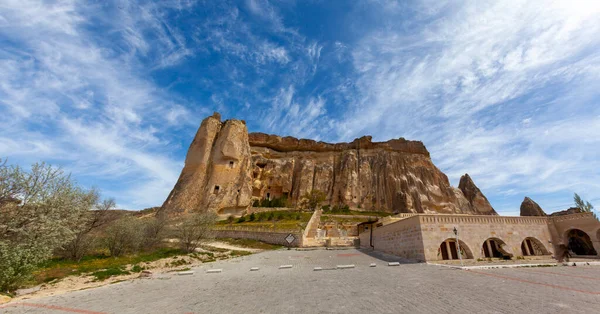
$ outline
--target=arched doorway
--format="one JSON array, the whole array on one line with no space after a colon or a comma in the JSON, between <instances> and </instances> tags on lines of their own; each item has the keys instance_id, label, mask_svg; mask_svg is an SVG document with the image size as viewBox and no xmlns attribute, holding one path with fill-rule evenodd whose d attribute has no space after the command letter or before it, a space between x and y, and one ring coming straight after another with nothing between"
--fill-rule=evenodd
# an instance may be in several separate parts
<instances>
[{"instance_id":1,"label":"arched doorway","mask_svg":"<svg viewBox=\"0 0 600 314\"><path fill-rule=\"evenodd\" d=\"M438 255L444 260L452 260L459 259L458 253L458 249L456 239L450 238L442 242L438 250ZM473 257L472 252L464 242L459 240L458 245L460 248L461 255L463 259L472 259Z\"/></svg>"},{"instance_id":2,"label":"arched doorway","mask_svg":"<svg viewBox=\"0 0 600 314\"><path fill-rule=\"evenodd\" d=\"M550 255L549 251L548 251L538 239L531 237L526 237L528 238L524 239L521 245L521 248L523 256L533 256Z\"/></svg>"},{"instance_id":3,"label":"arched doorway","mask_svg":"<svg viewBox=\"0 0 600 314\"><path fill-rule=\"evenodd\" d=\"M501 239L495 238L489 238L485 240L482 246L483 255L487 258L499 258L510 259L512 256L512 254L507 252L503 247L506 244Z\"/></svg>"},{"instance_id":4,"label":"arched doorway","mask_svg":"<svg viewBox=\"0 0 600 314\"><path fill-rule=\"evenodd\" d=\"M572 229L567 232L567 237L568 249L577 255L597 255L597 253L593 246L592 242L588 234L581 230L577 229Z\"/></svg>"}]
</instances>

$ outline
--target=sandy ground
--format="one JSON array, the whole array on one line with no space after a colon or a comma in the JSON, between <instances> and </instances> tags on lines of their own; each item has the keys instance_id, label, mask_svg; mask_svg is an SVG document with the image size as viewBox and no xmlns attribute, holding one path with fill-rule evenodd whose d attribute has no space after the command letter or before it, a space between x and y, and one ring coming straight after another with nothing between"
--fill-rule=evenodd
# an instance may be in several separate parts
<instances>
[{"instance_id":1,"label":"sandy ground","mask_svg":"<svg viewBox=\"0 0 600 314\"><path fill-rule=\"evenodd\" d=\"M103 281L94 281L94 276L71 276L52 282L44 284L31 288L21 290L26 292L12 299L4 296L0 296L0 304L12 301L17 301L35 298L59 295L72 291L83 290L107 285L119 282L134 280L142 277L140 273L133 273L135 274L117 276L111 277ZM199 255L200 259L187 256L172 257L158 260L151 262L138 264L143 268L152 272L152 277L159 278L169 273L185 270L205 264L209 264L212 262L203 262L207 260L212 260L209 256ZM218 241L203 243L208 246L229 250L245 251L255 253L260 252L263 250L241 247ZM229 252L212 252L217 260L229 259ZM170 266L172 262L185 260L187 264L179 266ZM198 247L197 252L211 252ZM128 269L132 266L131 264Z\"/></svg>"}]
</instances>

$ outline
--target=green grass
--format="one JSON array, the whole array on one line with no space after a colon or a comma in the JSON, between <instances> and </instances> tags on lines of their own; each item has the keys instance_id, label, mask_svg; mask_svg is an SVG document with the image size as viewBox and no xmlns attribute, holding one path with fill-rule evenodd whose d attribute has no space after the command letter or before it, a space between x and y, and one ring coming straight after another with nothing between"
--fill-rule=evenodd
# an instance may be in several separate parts
<instances>
[{"instance_id":1,"label":"green grass","mask_svg":"<svg viewBox=\"0 0 600 314\"><path fill-rule=\"evenodd\" d=\"M282 248L282 246L267 243L256 240L250 239L241 239L223 238L219 238L215 240L241 247L254 249L269 250L273 250Z\"/></svg>"},{"instance_id":2,"label":"green grass","mask_svg":"<svg viewBox=\"0 0 600 314\"><path fill-rule=\"evenodd\" d=\"M344 218L340 217L335 217L331 215L322 215L321 218L321 222L327 222L329 221L341 223L356 223L365 222L369 220L367 218L353 217Z\"/></svg>"},{"instance_id":3,"label":"green grass","mask_svg":"<svg viewBox=\"0 0 600 314\"><path fill-rule=\"evenodd\" d=\"M113 276L124 275L128 275L131 273L130 272L123 269L123 267L114 267L116 268L111 268L98 271L92 273L91 275L95 277L95 281L102 281L107 279Z\"/></svg>"},{"instance_id":4,"label":"green grass","mask_svg":"<svg viewBox=\"0 0 600 314\"><path fill-rule=\"evenodd\" d=\"M244 216L244 219L237 219L232 221L224 220L217 222L217 226L235 229L239 227L244 228L269 229L276 230L300 230L304 228L312 216L312 212L288 211L266 211L268 212L254 213L254 220L250 221L250 215Z\"/></svg>"},{"instance_id":5,"label":"green grass","mask_svg":"<svg viewBox=\"0 0 600 314\"><path fill-rule=\"evenodd\" d=\"M341 209L333 210L335 209L331 209L329 210L324 210L323 213L325 215L352 215L369 216L384 217L389 216L394 214L388 212L370 211L363 211L345 210Z\"/></svg>"},{"instance_id":6,"label":"green grass","mask_svg":"<svg viewBox=\"0 0 600 314\"><path fill-rule=\"evenodd\" d=\"M162 248L153 252L141 253L133 255L118 257L112 257L101 254L97 254L85 257L79 262L58 258L52 259L42 264L40 268L34 272L34 277L35 283L47 282L73 275L78 275L87 273L91 273L99 280L103 280L120 272L124 272L125 265L132 265L144 262L148 262L179 255L186 255L182 250L171 248Z\"/></svg>"}]
</instances>

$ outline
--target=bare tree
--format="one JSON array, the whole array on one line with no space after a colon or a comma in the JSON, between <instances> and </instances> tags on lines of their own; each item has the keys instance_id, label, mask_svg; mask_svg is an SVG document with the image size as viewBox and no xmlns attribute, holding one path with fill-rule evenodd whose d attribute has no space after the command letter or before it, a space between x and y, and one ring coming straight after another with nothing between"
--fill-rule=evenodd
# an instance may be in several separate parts
<instances>
[{"instance_id":1,"label":"bare tree","mask_svg":"<svg viewBox=\"0 0 600 314\"><path fill-rule=\"evenodd\" d=\"M121 218L110 225L106 230L106 234L103 241L112 256L115 257L121 256L128 253L136 252L140 246L142 238L142 224L138 219L129 216Z\"/></svg>"},{"instance_id":2,"label":"bare tree","mask_svg":"<svg viewBox=\"0 0 600 314\"><path fill-rule=\"evenodd\" d=\"M108 212L116 206L114 199L106 199L101 202L96 204L94 209L86 212L82 212L72 229L76 230L74 239L62 246L58 253L65 257L76 261L80 261L82 257L86 255L94 245L96 241L96 237L94 231L100 227L105 225L111 220Z\"/></svg>"},{"instance_id":3,"label":"bare tree","mask_svg":"<svg viewBox=\"0 0 600 314\"><path fill-rule=\"evenodd\" d=\"M216 221L217 217L215 213L194 213L183 217L183 221L175 226L175 235L179 242L182 250L193 253L203 240L210 238L212 231L212 227Z\"/></svg>"}]
</instances>

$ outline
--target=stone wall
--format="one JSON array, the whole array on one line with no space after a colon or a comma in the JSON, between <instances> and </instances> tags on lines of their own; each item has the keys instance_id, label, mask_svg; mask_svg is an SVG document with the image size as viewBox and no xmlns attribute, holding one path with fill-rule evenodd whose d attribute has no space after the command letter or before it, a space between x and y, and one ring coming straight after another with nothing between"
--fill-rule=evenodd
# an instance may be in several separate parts
<instances>
[{"instance_id":1,"label":"stone wall","mask_svg":"<svg viewBox=\"0 0 600 314\"><path fill-rule=\"evenodd\" d=\"M373 244L375 250L403 257L409 259L419 261L425 261L422 233L418 217L412 217L395 222L373 230ZM369 247L369 235L363 235L371 232L369 230L362 233L360 237L361 241L361 246ZM362 243L365 238L365 244Z\"/></svg>"},{"instance_id":2,"label":"stone wall","mask_svg":"<svg viewBox=\"0 0 600 314\"><path fill-rule=\"evenodd\" d=\"M425 256L427 260L441 260L442 258L439 252L440 245L448 238L455 239L453 230L456 226L462 248L475 259L484 257L483 246L486 240L492 238L504 243L503 249L514 256L523 256L521 249L522 242L528 237L536 239L542 244L545 250L551 254L554 250L546 217L512 217L490 216L444 215L418 215L423 235L423 245L425 249Z\"/></svg>"},{"instance_id":3,"label":"stone wall","mask_svg":"<svg viewBox=\"0 0 600 314\"><path fill-rule=\"evenodd\" d=\"M250 207L248 210L247 214L266 212L286 211L292 211L296 210L294 208L282 207Z\"/></svg>"},{"instance_id":4,"label":"stone wall","mask_svg":"<svg viewBox=\"0 0 600 314\"><path fill-rule=\"evenodd\" d=\"M294 242L289 246L296 247L303 247L302 238L302 234L299 232L273 232L261 231L239 230L231 230L221 229L219 230L214 230L214 236L218 238L250 239L256 240L268 243L279 245L288 246L288 242L284 239L291 233L295 238Z\"/></svg>"},{"instance_id":5,"label":"stone wall","mask_svg":"<svg viewBox=\"0 0 600 314\"><path fill-rule=\"evenodd\" d=\"M549 217L549 219L553 225L556 234L554 234L554 243L568 245L567 233L573 229L578 229L584 232L589 236L596 251L600 254L600 222L594 217L592 213L580 213L576 214Z\"/></svg>"}]
</instances>

